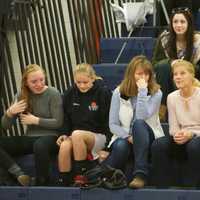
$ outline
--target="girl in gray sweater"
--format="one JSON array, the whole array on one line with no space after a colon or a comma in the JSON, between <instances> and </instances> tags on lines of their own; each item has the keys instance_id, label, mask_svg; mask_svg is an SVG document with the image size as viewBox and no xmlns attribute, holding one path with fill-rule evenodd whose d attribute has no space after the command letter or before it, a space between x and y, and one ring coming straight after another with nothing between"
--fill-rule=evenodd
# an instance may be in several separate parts
<instances>
[{"instance_id":1,"label":"girl in gray sweater","mask_svg":"<svg viewBox=\"0 0 200 200\"><path fill-rule=\"evenodd\" d=\"M0 137L0 166L6 169L15 176L21 185L29 185L29 178L14 161L11 156L23 155L33 153L35 157L36 177L36 185L45 185L48 183L49 175L49 165L52 152L56 154L57 150L56 142L58 133L57 129L60 128L63 122L63 116L62 99L60 93L55 88L47 86L45 82L45 74L42 68L36 64L32 64L27 66L22 76L21 91L16 97L13 103L7 110L2 118L1 124L4 129L12 128L11 127L18 117L21 123L27 127L26 134L22 136Z\"/></svg>"}]
</instances>

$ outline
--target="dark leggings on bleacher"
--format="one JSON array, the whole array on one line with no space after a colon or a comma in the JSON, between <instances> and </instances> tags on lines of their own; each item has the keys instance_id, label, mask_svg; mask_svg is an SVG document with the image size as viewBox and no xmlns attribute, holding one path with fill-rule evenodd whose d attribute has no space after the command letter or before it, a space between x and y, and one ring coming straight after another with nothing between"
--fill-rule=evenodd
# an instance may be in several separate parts
<instances>
[{"instance_id":1,"label":"dark leggings on bleacher","mask_svg":"<svg viewBox=\"0 0 200 200\"><path fill-rule=\"evenodd\" d=\"M175 144L171 136L166 137L162 137L154 141L152 145L152 160L154 185L164 187L175 186L200 187L200 172L199 174L200 166L200 137L194 137L188 142L186 144L180 145Z\"/></svg>"},{"instance_id":2,"label":"dark leggings on bleacher","mask_svg":"<svg viewBox=\"0 0 200 200\"><path fill-rule=\"evenodd\" d=\"M58 151L58 148L56 144L57 136L45 136L41 137L19 136L14 136L8 137L4 136L6 137L0 137L0 166L3 166L4 168L9 169L15 162L14 157L22 156L23 155L30 154L34 153L35 159L36 174L36 178L41 179L41 178L45 180L48 179L49 175L49 170L51 158L52 155L56 155Z\"/></svg>"},{"instance_id":3,"label":"dark leggings on bleacher","mask_svg":"<svg viewBox=\"0 0 200 200\"><path fill-rule=\"evenodd\" d=\"M159 63L155 66L156 79L158 83L161 87L161 88L163 94L161 103L162 105L166 105L167 98L168 94L174 91L176 87L175 86L173 80L171 67L166 58L163 62Z\"/></svg>"}]
</instances>

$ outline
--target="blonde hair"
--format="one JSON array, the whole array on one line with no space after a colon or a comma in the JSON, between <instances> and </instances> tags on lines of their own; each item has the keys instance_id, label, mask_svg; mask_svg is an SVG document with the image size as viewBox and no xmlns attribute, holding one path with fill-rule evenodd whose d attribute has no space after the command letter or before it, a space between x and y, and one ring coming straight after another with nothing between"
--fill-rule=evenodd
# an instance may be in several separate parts
<instances>
[{"instance_id":1,"label":"blonde hair","mask_svg":"<svg viewBox=\"0 0 200 200\"><path fill-rule=\"evenodd\" d=\"M103 79L101 77L96 75L96 73L91 64L83 63L76 65L73 72L74 78L76 75L76 74L80 73L84 73L88 75L88 77L89 77L95 80L99 79Z\"/></svg>"},{"instance_id":2,"label":"blonde hair","mask_svg":"<svg viewBox=\"0 0 200 200\"><path fill-rule=\"evenodd\" d=\"M126 68L125 75L124 73L124 78L121 83L119 87L120 87L120 93L128 97L137 96L138 90L136 83L135 76L135 72L137 68L142 68L145 72L145 73L149 75L148 86L148 90L151 95L157 92L160 88L160 87L156 82L154 77L153 68L151 63L145 56L141 55L140 55L132 58L132 59Z\"/></svg>"},{"instance_id":3,"label":"blonde hair","mask_svg":"<svg viewBox=\"0 0 200 200\"><path fill-rule=\"evenodd\" d=\"M171 63L173 74L175 69L176 68L180 66L183 67L192 75L193 79L193 86L198 87L200 87L200 81L195 78L195 69L194 65L190 62L182 59L177 59L173 61L172 64Z\"/></svg>"},{"instance_id":4,"label":"blonde hair","mask_svg":"<svg viewBox=\"0 0 200 200\"><path fill-rule=\"evenodd\" d=\"M29 95L30 91L28 86L27 85L27 78L30 73L38 71L42 71L44 74L45 76L45 72L39 65L35 64L31 64L27 65L23 72L22 76L21 85L21 92L19 98L19 100L23 100L27 103L27 107L26 111L31 112L30 102L29 99Z\"/></svg>"}]
</instances>

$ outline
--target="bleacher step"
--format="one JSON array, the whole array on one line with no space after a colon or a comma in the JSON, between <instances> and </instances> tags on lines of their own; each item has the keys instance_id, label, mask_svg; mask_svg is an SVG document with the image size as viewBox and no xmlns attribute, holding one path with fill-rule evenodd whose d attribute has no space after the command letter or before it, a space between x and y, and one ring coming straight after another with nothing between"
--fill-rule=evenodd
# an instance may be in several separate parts
<instances>
[{"instance_id":1,"label":"bleacher step","mask_svg":"<svg viewBox=\"0 0 200 200\"><path fill-rule=\"evenodd\" d=\"M187 190L179 189L142 189L136 190L125 188L127 189L115 190L109 190L101 188L89 189L90 190L85 189L65 187L0 187L0 200L103 200L160 200L200 200L200 190L185 189Z\"/></svg>"},{"instance_id":2,"label":"bleacher step","mask_svg":"<svg viewBox=\"0 0 200 200\"><path fill-rule=\"evenodd\" d=\"M116 63L116 60L124 44L126 44L126 45L118 61L118 63L128 63L134 56L144 54L142 55L146 55L150 60L152 58L154 46L156 41L156 39L151 37L132 37L130 38L124 37L120 38L102 38L100 42L100 63Z\"/></svg>"}]
</instances>

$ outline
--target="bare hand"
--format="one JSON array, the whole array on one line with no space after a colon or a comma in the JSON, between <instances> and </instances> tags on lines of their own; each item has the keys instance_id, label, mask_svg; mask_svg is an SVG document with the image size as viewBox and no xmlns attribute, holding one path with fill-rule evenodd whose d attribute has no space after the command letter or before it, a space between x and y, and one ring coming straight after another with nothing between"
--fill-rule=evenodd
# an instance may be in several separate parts
<instances>
[{"instance_id":1,"label":"bare hand","mask_svg":"<svg viewBox=\"0 0 200 200\"><path fill-rule=\"evenodd\" d=\"M180 131L178 132L173 136L174 140L176 143L182 145L180 144L184 144L192 138L192 134L190 132Z\"/></svg>"},{"instance_id":2,"label":"bare hand","mask_svg":"<svg viewBox=\"0 0 200 200\"><path fill-rule=\"evenodd\" d=\"M140 79L136 82L136 84L139 89L146 88L147 88L148 85L144 78Z\"/></svg>"},{"instance_id":3,"label":"bare hand","mask_svg":"<svg viewBox=\"0 0 200 200\"><path fill-rule=\"evenodd\" d=\"M38 125L39 123L39 118L35 116L30 113L26 114L20 114L20 120L23 125L32 125L30 124Z\"/></svg>"},{"instance_id":4,"label":"bare hand","mask_svg":"<svg viewBox=\"0 0 200 200\"><path fill-rule=\"evenodd\" d=\"M133 144L133 137L131 136L130 135L127 139L130 144Z\"/></svg>"},{"instance_id":5,"label":"bare hand","mask_svg":"<svg viewBox=\"0 0 200 200\"><path fill-rule=\"evenodd\" d=\"M24 112L27 106L26 102L23 100L16 102L11 105L7 111L8 116L11 117L20 113Z\"/></svg>"},{"instance_id":6,"label":"bare hand","mask_svg":"<svg viewBox=\"0 0 200 200\"><path fill-rule=\"evenodd\" d=\"M59 137L56 142L58 146L60 146L62 142L68 138L68 136L66 135L63 135L59 136Z\"/></svg>"},{"instance_id":7,"label":"bare hand","mask_svg":"<svg viewBox=\"0 0 200 200\"><path fill-rule=\"evenodd\" d=\"M101 162L105 160L109 155L110 153L107 151L102 150L98 152L99 158L99 162Z\"/></svg>"}]
</instances>

